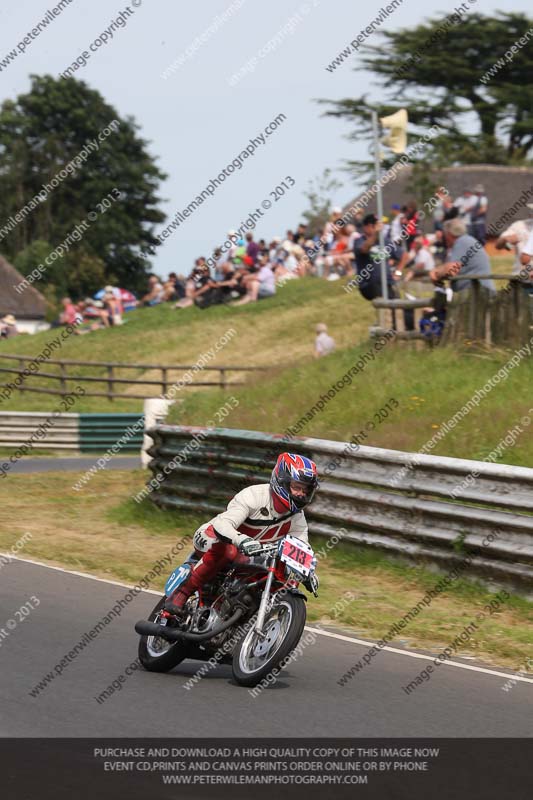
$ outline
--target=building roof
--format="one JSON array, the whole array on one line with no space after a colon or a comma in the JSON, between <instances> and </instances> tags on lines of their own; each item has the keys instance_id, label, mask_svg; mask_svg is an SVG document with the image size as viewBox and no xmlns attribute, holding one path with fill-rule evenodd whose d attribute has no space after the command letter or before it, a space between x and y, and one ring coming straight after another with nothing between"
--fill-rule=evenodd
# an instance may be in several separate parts
<instances>
[{"instance_id":1,"label":"building roof","mask_svg":"<svg viewBox=\"0 0 533 800\"><path fill-rule=\"evenodd\" d=\"M499 232L514 221L533 217L532 211L528 209L526 203L533 203L533 167L517 167L478 164L446 168L435 172L435 189L439 185L445 186L454 198L462 194L465 189L472 189L478 184L482 184L489 202L487 223L489 227L494 224ZM413 197L413 192L407 189L412 170L412 166L403 166L396 172L396 177L382 188L384 214L388 216L392 203L403 204ZM376 203L374 198L365 208L365 213L376 213ZM425 230L431 230L431 212L426 217ZM355 205L365 192L361 192L350 206Z\"/></svg>"},{"instance_id":2,"label":"building roof","mask_svg":"<svg viewBox=\"0 0 533 800\"><path fill-rule=\"evenodd\" d=\"M46 301L43 295L32 286L28 286L19 293L13 288L25 279L4 257L0 256L0 316L13 313L17 319L45 319Z\"/></svg>"}]
</instances>

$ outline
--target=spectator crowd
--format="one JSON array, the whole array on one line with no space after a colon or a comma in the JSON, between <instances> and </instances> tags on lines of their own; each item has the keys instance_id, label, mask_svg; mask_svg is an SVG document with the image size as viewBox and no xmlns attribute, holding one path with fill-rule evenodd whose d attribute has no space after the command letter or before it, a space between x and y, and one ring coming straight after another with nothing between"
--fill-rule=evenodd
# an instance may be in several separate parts
<instances>
[{"instance_id":1,"label":"spectator crowd","mask_svg":"<svg viewBox=\"0 0 533 800\"><path fill-rule=\"evenodd\" d=\"M304 223L269 241L257 237L251 229L243 235L229 230L226 242L208 258L198 256L189 275L171 272L165 281L153 274L148 276L146 293L138 299L127 290L108 285L91 297L77 302L64 297L61 312L54 325L76 324L78 334L123 324L125 312L139 306L147 307L170 302L177 311L193 306L203 309L222 304L243 305L272 298L283 283L310 274L331 281L349 277L346 291L357 290L369 301L382 296L385 283L388 297L416 298L421 280L432 287L433 294L420 324L423 332L440 335L452 289L444 287L444 279L453 278L453 290L459 292L469 286L468 275L490 276L490 262L486 251L488 199L482 184L471 188L465 188L460 196L453 198L444 186L437 187L432 198L425 205L428 213L419 210L416 202L394 203L382 219L359 210L348 219L340 207L333 208L321 230L313 231ZM515 249L515 272L520 271L533 253L533 220L522 220L512 224L497 240L496 248ZM321 323L317 335L316 355L324 355L335 346ZM4 337L16 334L15 320L10 316L0 321L0 334ZM486 291L495 292L494 283L488 277L480 280ZM422 223L429 218L432 231L423 233Z\"/></svg>"}]
</instances>

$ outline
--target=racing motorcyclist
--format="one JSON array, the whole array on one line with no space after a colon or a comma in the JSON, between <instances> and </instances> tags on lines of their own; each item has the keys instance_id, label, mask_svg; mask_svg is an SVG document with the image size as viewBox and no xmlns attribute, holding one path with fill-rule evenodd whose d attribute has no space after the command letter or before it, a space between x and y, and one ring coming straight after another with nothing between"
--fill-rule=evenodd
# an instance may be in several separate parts
<instances>
[{"instance_id":1,"label":"racing motorcyclist","mask_svg":"<svg viewBox=\"0 0 533 800\"><path fill-rule=\"evenodd\" d=\"M185 604L189 597L204 584L212 580L219 571L234 561L246 560L261 550L262 543L276 541L289 534L308 542L308 528L303 510L312 500L318 485L316 464L307 457L286 452L279 455L269 483L250 486L237 493L229 503L227 509L200 527L194 534L193 541L196 553L200 558L184 582L168 597L164 607L166 611L179 617L183 616ZM314 593L318 587L318 578L313 571L304 585Z\"/></svg>"}]
</instances>

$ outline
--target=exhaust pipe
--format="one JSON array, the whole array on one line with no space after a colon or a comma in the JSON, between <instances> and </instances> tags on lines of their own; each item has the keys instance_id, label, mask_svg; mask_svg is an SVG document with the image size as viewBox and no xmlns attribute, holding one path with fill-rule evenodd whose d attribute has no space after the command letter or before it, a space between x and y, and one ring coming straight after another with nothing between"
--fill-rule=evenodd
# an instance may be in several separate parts
<instances>
[{"instance_id":1,"label":"exhaust pipe","mask_svg":"<svg viewBox=\"0 0 533 800\"><path fill-rule=\"evenodd\" d=\"M238 621L244 613L244 609L238 608L236 612L226 621L217 627L205 633L191 633L178 630L174 628L169 628L153 622L143 620L139 621L135 624L135 630L139 635L146 636L158 636L172 642L176 642L182 640L194 642L200 642L205 641L213 637L226 630Z\"/></svg>"}]
</instances>

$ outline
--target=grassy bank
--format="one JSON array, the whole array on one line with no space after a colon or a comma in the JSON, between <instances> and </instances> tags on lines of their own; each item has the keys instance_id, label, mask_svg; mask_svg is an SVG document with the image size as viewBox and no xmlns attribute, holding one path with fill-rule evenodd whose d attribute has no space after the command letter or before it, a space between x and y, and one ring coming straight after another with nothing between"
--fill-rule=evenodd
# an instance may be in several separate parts
<instances>
[{"instance_id":1,"label":"grassy bank","mask_svg":"<svg viewBox=\"0 0 533 800\"><path fill-rule=\"evenodd\" d=\"M362 430L367 436L359 442L367 445L414 452L419 450L435 433L441 424L448 420L508 361L510 354L503 352L482 353L466 347L460 354L447 348L421 351L408 350L401 344L389 344L368 361L362 371L302 427L298 435L345 441ZM277 370L251 385L230 391L240 401L225 422L230 427L280 433L303 418L313 406L369 349L369 344L337 352L317 361L303 363L288 370ZM533 404L533 358L525 359L500 383L434 447L433 454L483 460L514 425L519 424ZM186 396L182 405L171 409L169 420L183 424L205 424L224 400L223 393L210 391L194 397ZM500 461L525 466L533 466L533 438L526 424L516 440L514 446L502 449ZM399 404L381 424L375 416L392 399ZM366 424L374 422L375 430L365 431Z\"/></svg>"},{"instance_id":2,"label":"grassy bank","mask_svg":"<svg viewBox=\"0 0 533 800\"><path fill-rule=\"evenodd\" d=\"M24 533L32 533L21 556L133 584L139 580L159 558L163 557L177 540L192 533L203 518L159 510L148 502L138 506L131 498L143 485L147 473L139 471L99 473L78 493L71 488L80 474L56 473L18 476L10 475L1 483L2 499L0 510L0 551L7 552ZM309 620L347 629L359 636L378 639L413 606L439 578L429 571L389 562L379 555L354 547L338 545L320 564L321 589L318 600L310 597L308 607ZM458 579L407 626L394 644L439 652L451 642L491 599L484 587ZM458 655L475 657L485 662L518 670L531 654L531 625L533 621L533 604L513 596L494 615L487 619ZM164 576L150 587L160 591L164 584ZM318 551L325 542L319 537L313 544ZM342 603L348 592L353 599Z\"/></svg>"},{"instance_id":3,"label":"grassy bank","mask_svg":"<svg viewBox=\"0 0 533 800\"><path fill-rule=\"evenodd\" d=\"M210 359L206 359L206 365L284 366L312 357L316 322L325 322L341 348L352 345L365 339L374 317L373 309L357 294L348 295L342 290L341 281L331 282L305 279L289 282L279 290L275 297L252 305L241 307L219 306L203 311L196 308L174 310L170 304L136 310L125 315L126 324L118 328L103 330L84 336L71 335L50 358L95 361L112 361L126 363L176 364L193 365L203 354L208 353L227 332L231 331L226 344ZM33 336L23 336L1 343L1 349L9 354L37 356L58 333L52 330ZM59 399L44 395L17 392L0 405L0 410L40 410L54 408ZM82 398L76 404L75 410L90 412L136 411L142 407L142 400L116 400L111 402L103 398ZM118 369L115 377L160 379L160 371L122 370ZM27 385L58 389L58 381L29 378ZM155 385L131 388L131 393L157 396L160 390ZM83 384L92 391L106 391L105 384ZM83 367L76 367L74 374L85 375L98 373ZM176 381L184 372L169 373L169 381ZM207 372L195 380L214 380ZM229 379L242 380L242 375L234 374ZM114 391L128 392L120 386ZM184 389L181 395L189 394L191 390ZM104 367L98 374L106 376Z\"/></svg>"}]
</instances>

